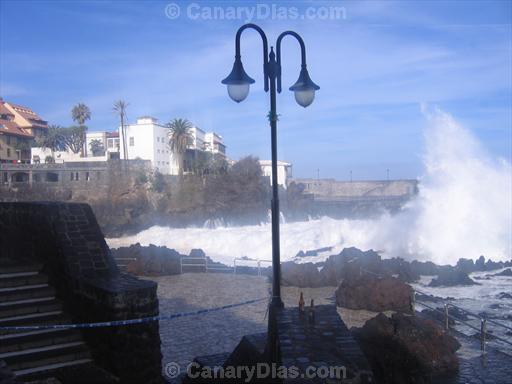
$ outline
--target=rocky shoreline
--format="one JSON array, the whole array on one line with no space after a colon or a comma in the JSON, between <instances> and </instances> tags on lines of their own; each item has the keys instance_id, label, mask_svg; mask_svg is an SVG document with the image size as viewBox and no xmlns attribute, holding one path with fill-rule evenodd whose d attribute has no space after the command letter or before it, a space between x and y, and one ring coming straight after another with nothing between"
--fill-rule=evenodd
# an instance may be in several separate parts
<instances>
[{"instance_id":1,"label":"rocky shoreline","mask_svg":"<svg viewBox=\"0 0 512 384\"><path fill-rule=\"evenodd\" d=\"M456 376L460 368L457 352L461 344L440 326L443 299L433 295L417 294L417 298L437 305L439 310L424 309L419 316L414 310L413 288L408 284L419 280L421 276L432 276L431 287L475 285L480 284L467 275L476 271L485 272L512 266L512 261L502 262L486 261L482 255L476 262L461 258L456 266L439 266L430 262L408 261L399 258L382 259L376 251L362 251L356 248L346 248L338 254L329 256L325 262L317 263L286 262L282 264L282 286L299 290L332 289L337 307L347 313L358 313L362 311L369 314L364 321L353 325L351 330L369 361L379 383L394 384L409 383L412 379L416 383L429 383L438 379ZM232 273L231 267L216 262L207 256L203 250L196 249L185 255L171 249L151 245L146 247L137 244L112 250L115 258L129 260L125 267L127 272L144 276L157 276L180 275L186 272L205 272L200 265L206 259L209 265L213 265ZM304 259L330 249L302 251L297 257ZM245 274L258 275L257 268L245 267L237 271L237 276ZM450 314L459 320L467 320L465 313L454 309ZM187 271L182 270L182 260L188 265L198 263L198 267ZM260 269L260 273L270 279L271 267ZM498 275L508 276L510 269L506 269ZM489 278L495 274L488 273Z\"/></svg>"}]
</instances>

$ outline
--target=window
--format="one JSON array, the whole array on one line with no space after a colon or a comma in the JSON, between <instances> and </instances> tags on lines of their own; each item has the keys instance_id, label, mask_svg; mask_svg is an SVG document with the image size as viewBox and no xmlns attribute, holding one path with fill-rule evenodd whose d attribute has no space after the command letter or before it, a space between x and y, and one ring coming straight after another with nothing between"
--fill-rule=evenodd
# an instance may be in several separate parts
<instances>
[{"instance_id":1,"label":"window","mask_svg":"<svg viewBox=\"0 0 512 384\"><path fill-rule=\"evenodd\" d=\"M89 172L86 172L85 179L86 181L90 181L90 176Z\"/></svg>"},{"instance_id":2,"label":"window","mask_svg":"<svg viewBox=\"0 0 512 384\"><path fill-rule=\"evenodd\" d=\"M74 179L74 174L72 171L70 175L70 180L73 181Z\"/></svg>"},{"instance_id":3,"label":"window","mask_svg":"<svg viewBox=\"0 0 512 384\"><path fill-rule=\"evenodd\" d=\"M157 137L157 142L160 142L160 137Z\"/></svg>"},{"instance_id":4,"label":"window","mask_svg":"<svg viewBox=\"0 0 512 384\"><path fill-rule=\"evenodd\" d=\"M160 151L161 150L157 149L157 153L160 153Z\"/></svg>"},{"instance_id":5,"label":"window","mask_svg":"<svg viewBox=\"0 0 512 384\"><path fill-rule=\"evenodd\" d=\"M130 146L134 146L134 137L130 137L129 140L129 144Z\"/></svg>"},{"instance_id":6,"label":"window","mask_svg":"<svg viewBox=\"0 0 512 384\"><path fill-rule=\"evenodd\" d=\"M75 180L78 181L79 179L79 173L77 172L75 172Z\"/></svg>"},{"instance_id":7,"label":"window","mask_svg":"<svg viewBox=\"0 0 512 384\"><path fill-rule=\"evenodd\" d=\"M107 147L109 148L113 148L113 141L112 139L108 139L107 142Z\"/></svg>"},{"instance_id":8,"label":"window","mask_svg":"<svg viewBox=\"0 0 512 384\"><path fill-rule=\"evenodd\" d=\"M11 143L11 138L12 137L8 136L7 135L6 140L7 145L10 145Z\"/></svg>"},{"instance_id":9,"label":"window","mask_svg":"<svg viewBox=\"0 0 512 384\"><path fill-rule=\"evenodd\" d=\"M9 148L7 148L7 157L10 157L11 155L11 149ZM8 143L9 145L9 141L8 139Z\"/></svg>"}]
</instances>

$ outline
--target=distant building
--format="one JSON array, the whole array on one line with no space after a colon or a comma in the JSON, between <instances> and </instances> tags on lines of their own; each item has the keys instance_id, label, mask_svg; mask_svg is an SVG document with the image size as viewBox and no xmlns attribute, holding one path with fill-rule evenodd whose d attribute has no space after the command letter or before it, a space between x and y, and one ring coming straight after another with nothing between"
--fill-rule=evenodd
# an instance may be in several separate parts
<instances>
[{"instance_id":1,"label":"distant building","mask_svg":"<svg viewBox=\"0 0 512 384\"><path fill-rule=\"evenodd\" d=\"M281 161L277 161L277 174L278 184L286 188L287 180L292 177L292 164L287 162ZM269 177L270 183L272 185L272 171L271 160L260 160L259 162L261 167L263 176Z\"/></svg>"},{"instance_id":2,"label":"distant building","mask_svg":"<svg viewBox=\"0 0 512 384\"><path fill-rule=\"evenodd\" d=\"M152 166L160 172L164 174L178 174L178 165L173 157L168 144L168 130L166 126L158 122L158 119L148 116L137 118L136 124L129 124L125 126L125 132L127 144L127 159L139 159L151 161ZM123 136L120 127L119 129L120 158L124 160L124 153Z\"/></svg>"},{"instance_id":3,"label":"distant building","mask_svg":"<svg viewBox=\"0 0 512 384\"><path fill-rule=\"evenodd\" d=\"M127 144L128 159L137 159L150 160L154 168L165 174L177 175L179 172L179 165L176 156L173 155L169 145L168 128L164 125L159 123L157 119L153 117L146 116L138 119L135 124L130 124L125 127ZM210 152L214 154L220 154L224 157L226 147L221 136L212 132L205 132L199 128L195 127L190 129L190 133L192 140L188 146L187 150L191 151L196 150ZM124 150L122 141L122 134L120 131L120 157L124 158Z\"/></svg>"},{"instance_id":4,"label":"distant building","mask_svg":"<svg viewBox=\"0 0 512 384\"><path fill-rule=\"evenodd\" d=\"M30 108L6 102L0 98L0 162L30 162L30 148L35 138L46 133L48 126L47 122L40 117L34 112Z\"/></svg>"},{"instance_id":5,"label":"distant building","mask_svg":"<svg viewBox=\"0 0 512 384\"><path fill-rule=\"evenodd\" d=\"M74 153L70 150L62 151L51 151L49 148L31 147L31 157L32 163L45 163L47 157L53 157L56 164L57 163L82 162L91 162L106 161L110 159L119 159L119 136L118 132L97 131L90 131L86 133L87 157L82 157L80 153ZM94 139L100 142L103 149L94 153L91 145Z\"/></svg>"}]
</instances>

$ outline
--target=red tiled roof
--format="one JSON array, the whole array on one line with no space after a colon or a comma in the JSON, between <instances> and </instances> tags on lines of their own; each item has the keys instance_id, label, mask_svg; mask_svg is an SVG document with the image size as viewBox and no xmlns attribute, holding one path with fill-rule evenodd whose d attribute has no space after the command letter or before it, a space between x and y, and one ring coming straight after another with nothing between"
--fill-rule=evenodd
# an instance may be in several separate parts
<instances>
[{"instance_id":1,"label":"red tiled roof","mask_svg":"<svg viewBox=\"0 0 512 384\"><path fill-rule=\"evenodd\" d=\"M119 132L115 131L113 132L106 132L106 137L109 138L115 138L119 137Z\"/></svg>"},{"instance_id":2,"label":"red tiled roof","mask_svg":"<svg viewBox=\"0 0 512 384\"><path fill-rule=\"evenodd\" d=\"M10 110L6 108L3 101L0 101L0 115L7 115L14 116Z\"/></svg>"},{"instance_id":3,"label":"red tiled roof","mask_svg":"<svg viewBox=\"0 0 512 384\"><path fill-rule=\"evenodd\" d=\"M8 104L17 112L26 119L30 121L30 123L37 127L42 128L48 128L48 123L44 120L32 110L30 108L23 106L11 103Z\"/></svg>"},{"instance_id":4,"label":"red tiled roof","mask_svg":"<svg viewBox=\"0 0 512 384\"><path fill-rule=\"evenodd\" d=\"M33 138L34 136L32 135L12 121L11 121L0 119L0 134L3 134L19 136L29 138Z\"/></svg>"}]
</instances>

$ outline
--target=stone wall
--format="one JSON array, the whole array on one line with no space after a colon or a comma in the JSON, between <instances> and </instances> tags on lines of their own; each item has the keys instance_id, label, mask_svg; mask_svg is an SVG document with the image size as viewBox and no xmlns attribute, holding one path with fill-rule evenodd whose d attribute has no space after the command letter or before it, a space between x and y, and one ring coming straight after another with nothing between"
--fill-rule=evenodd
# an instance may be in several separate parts
<instances>
[{"instance_id":1,"label":"stone wall","mask_svg":"<svg viewBox=\"0 0 512 384\"><path fill-rule=\"evenodd\" d=\"M44 263L44 272L50 277L50 282L57 290L57 297L63 301L65 308L72 316L74 322L91 322L127 319L158 315L157 283L141 280L119 272L90 207L86 204L44 203L0 203L0 256L5 257L36 260ZM97 363L120 378L122 383L161 383L161 361L159 328L157 322L138 325L109 328L99 328L83 331Z\"/></svg>"},{"instance_id":2,"label":"stone wall","mask_svg":"<svg viewBox=\"0 0 512 384\"><path fill-rule=\"evenodd\" d=\"M4 163L0 164L0 201L33 201L37 199L69 200L77 196L86 196L88 201L107 197L112 187L121 182L130 182L139 175L148 173L151 169L150 161L136 160L125 161L117 160L110 160L106 162L78 162L54 164L14 164Z\"/></svg>"},{"instance_id":3,"label":"stone wall","mask_svg":"<svg viewBox=\"0 0 512 384\"><path fill-rule=\"evenodd\" d=\"M315 195L315 199L322 198L340 199L345 198L380 197L394 197L411 196L417 193L418 180L400 180L378 181L339 181L332 179L293 179L292 182L304 185L304 192Z\"/></svg>"}]
</instances>

